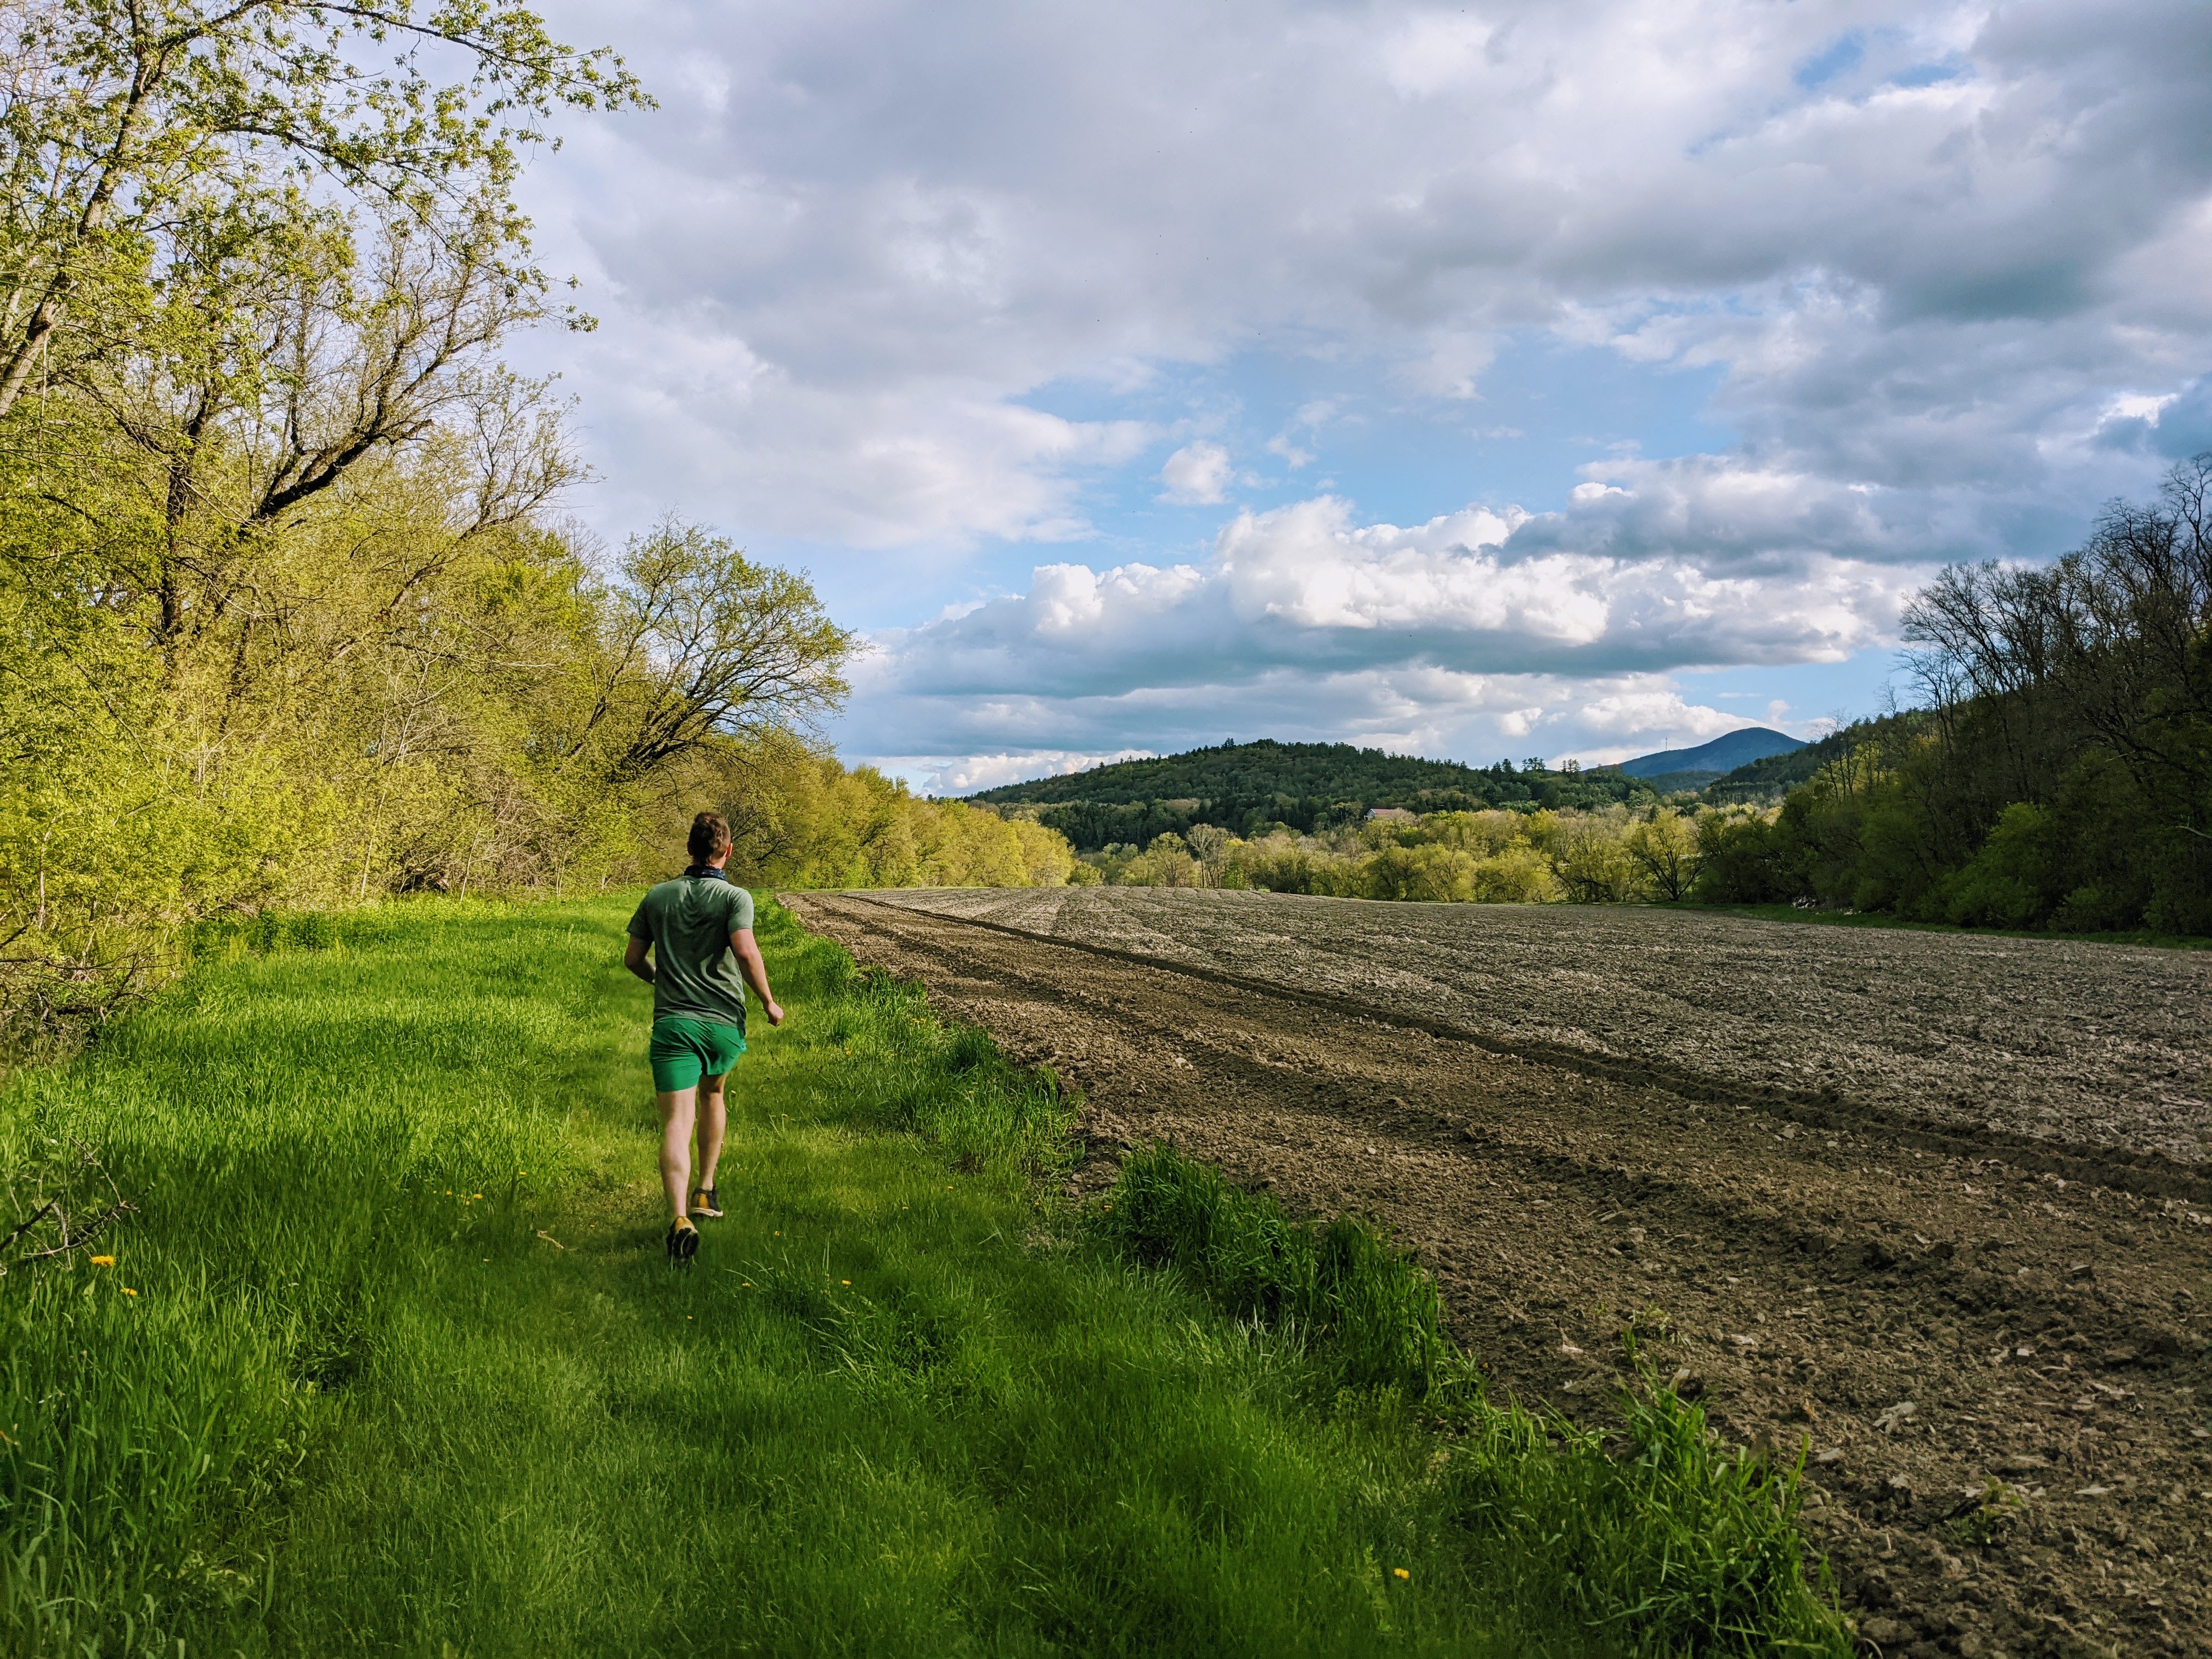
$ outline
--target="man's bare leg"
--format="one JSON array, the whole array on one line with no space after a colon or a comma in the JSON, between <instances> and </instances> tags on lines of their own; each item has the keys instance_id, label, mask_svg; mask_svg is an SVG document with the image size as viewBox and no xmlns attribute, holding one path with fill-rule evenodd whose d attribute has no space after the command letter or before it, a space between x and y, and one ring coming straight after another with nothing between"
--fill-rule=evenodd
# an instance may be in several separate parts
<instances>
[{"instance_id":1,"label":"man's bare leg","mask_svg":"<svg viewBox=\"0 0 2212 1659\"><path fill-rule=\"evenodd\" d=\"M693 1135L696 1091L696 1087L658 1093L657 1100L663 1120L664 1130L659 1161L664 1188L671 1205L672 1217L680 1220L688 1215L691 1142Z\"/></svg>"},{"instance_id":2,"label":"man's bare leg","mask_svg":"<svg viewBox=\"0 0 2212 1659\"><path fill-rule=\"evenodd\" d=\"M713 1191L715 1188L718 1164L726 1136L726 1074L704 1078L699 1086L699 1099L696 1116L697 1176L694 1190Z\"/></svg>"}]
</instances>

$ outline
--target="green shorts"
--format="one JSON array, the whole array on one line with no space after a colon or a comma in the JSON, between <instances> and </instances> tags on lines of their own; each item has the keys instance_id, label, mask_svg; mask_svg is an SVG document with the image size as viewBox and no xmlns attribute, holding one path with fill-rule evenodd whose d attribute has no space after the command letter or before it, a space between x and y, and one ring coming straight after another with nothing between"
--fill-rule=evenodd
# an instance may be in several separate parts
<instances>
[{"instance_id":1,"label":"green shorts","mask_svg":"<svg viewBox=\"0 0 2212 1659\"><path fill-rule=\"evenodd\" d=\"M651 1030L648 1054L656 1092L665 1093L695 1087L702 1077L717 1078L728 1072L747 1048L741 1030L719 1022L672 1016L655 1019Z\"/></svg>"}]
</instances>

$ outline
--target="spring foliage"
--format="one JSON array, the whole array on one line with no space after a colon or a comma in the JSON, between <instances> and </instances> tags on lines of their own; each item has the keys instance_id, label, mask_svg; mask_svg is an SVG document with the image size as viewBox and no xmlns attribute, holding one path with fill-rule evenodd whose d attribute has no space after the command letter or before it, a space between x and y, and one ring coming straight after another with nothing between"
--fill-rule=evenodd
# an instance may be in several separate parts
<instances>
[{"instance_id":1,"label":"spring foliage","mask_svg":"<svg viewBox=\"0 0 2212 1659\"><path fill-rule=\"evenodd\" d=\"M2212 935L2212 454L2174 470L2156 503L2111 507L2084 547L2045 568L1954 567L1918 596L1905 618L1927 705L1908 714L1862 723L1829 741L1838 752L1777 812L1705 825L1699 894L1715 900L1816 904L1966 926Z\"/></svg>"},{"instance_id":2,"label":"spring foliage","mask_svg":"<svg viewBox=\"0 0 2212 1659\"><path fill-rule=\"evenodd\" d=\"M805 575L763 565L707 529L672 520L608 550L559 517L561 492L580 476L552 387L508 371L499 352L519 326L591 322L554 304L512 197L521 157L561 110L645 101L616 58L560 45L527 9L439 6L33 0L0 10L0 1004L21 1036L85 1024L169 964L188 926L214 915L366 903L390 893L559 891L666 872L699 806L751 802L750 867L781 879L1001 882L1050 878L1058 866L1044 833L915 802L878 777L845 775L800 739L843 696L852 637L828 618Z\"/></svg>"},{"instance_id":3,"label":"spring foliage","mask_svg":"<svg viewBox=\"0 0 2212 1659\"><path fill-rule=\"evenodd\" d=\"M1389 900L1474 902L1607 902L1681 899L1690 895L1698 856L1698 815L1663 805L1638 810L1618 804L1595 811L1486 811L1437 812L1304 836L1283 826L1247 840L1208 825L1197 825L1182 836L1163 834L1144 848L1120 844L1082 858L1085 871L1109 884L1237 888Z\"/></svg>"},{"instance_id":4,"label":"spring foliage","mask_svg":"<svg viewBox=\"0 0 2212 1659\"><path fill-rule=\"evenodd\" d=\"M1058 886L1085 876L1064 836L1032 821L1000 816L960 802L925 800L871 768L846 769L834 758L779 732L744 746L722 793L736 843L731 869L758 884L820 888Z\"/></svg>"}]
</instances>

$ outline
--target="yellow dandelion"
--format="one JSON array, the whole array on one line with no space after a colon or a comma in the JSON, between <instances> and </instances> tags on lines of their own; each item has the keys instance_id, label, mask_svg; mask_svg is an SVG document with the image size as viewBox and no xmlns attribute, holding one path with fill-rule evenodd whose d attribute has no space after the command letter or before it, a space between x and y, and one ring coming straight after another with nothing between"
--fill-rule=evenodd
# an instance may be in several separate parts
<instances>
[{"instance_id":1,"label":"yellow dandelion","mask_svg":"<svg viewBox=\"0 0 2212 1659\"><path fill-rule=\"evenodd\" d=\"M111 1267L114 1266L116 1259L112 1255L98 1255L89 1258L92 1266L102 1267Z\"/></svg>"},{"instance_id":2,"label":"yellow dandelion","mask_svg":"<svg viewBox=\"0 0 2212 1659\"><path fill-rule=\"evenodd\" d=\"M742 1281L740 1285L744 1288L754 1288L750 1281Z\"/></svg>"},{"instance_id":3,"label":"yellow dandelion","mask_svg":"<svg viewBox=\"0 0 2212 1659\"><path fill-rule=\"evenodd\" d=\"M848 1279L841 1279L841 1285L847 1286L850 1285L852 1282Z\"/></svg>"},{"instance_id":4,"label":"yellow dandelion","mask_svg":"<svg viewBox=\"0 0 2212 1659\"><path fill-rule=\"evenodd\" d=\"M1410 1573L1407 1569L1401 1567L1393 1569L1394 1576L1400 1580L1409 1580Z\"/></svg>"},{"instance_id":5,"label":"yellow dandelion","mask_svg":"<svg viewBox=\"0 0 2212 1659\"><path fill-rule=\"evenodd\" d=\"M481 1200L484 1195L480 1193L477 1193L471 1195L473 1200Z\"/></svg>"},{"instance_id":6,"label":"yellow dandelion","mask_svg":"<svg viewBox=\"0 0 2212 1659\"><path fill-rule=\"evenodd\" d=\"M137 1290L129 1287L123 1287L123 1293L130 1297L136 1297L138 1294Z\"/></svg>"}]
</instances>

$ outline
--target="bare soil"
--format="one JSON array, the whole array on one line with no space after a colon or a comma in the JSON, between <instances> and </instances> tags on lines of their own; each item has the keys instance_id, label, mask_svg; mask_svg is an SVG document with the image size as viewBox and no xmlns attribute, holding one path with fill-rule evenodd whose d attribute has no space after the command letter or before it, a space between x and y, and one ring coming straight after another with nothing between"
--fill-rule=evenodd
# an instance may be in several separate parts
<instances>
[{"instance_id":1,"label":"bare soil","mask_svg":"<svg viewBox=\"0 0 2212 1659\"><path fill-rule=\"evenodd\" d=\"M2212 1206L2204 1203L2206 959L2089 945L1839 930L1659 911L1366 905L1256 896L1111 890L1054 894L788 895L805 922L930 991L933 1002L1085 1090L1083 1189L1105 1184L1129 1146L1164 1138L1306 1215L1351 1211L1383 1223L1434 1272L1458 1338L1489 1364L1500 1391L1582 1419L1608 1415L1628 1330L1734 1441L1789 1455L1809 1443L1808 1519L1870 1652L1976 1656L2212 1652Z\"/></svg>"},{"instance_id":2,"label":"bare soil","mask_svg":"<svg viewBox=\"0 0 2212 1659\"><path fill-rule=\"evenodd\" d=\"M1736 1089L1824 1101L1973 1137L2035 1138L2053 1152L2094 1148L2102 1162L2117 1148L2159 1162L2200 1164L2212 1153L2212 953L1972 934L1789 924L1656 907L1390 904L1264 893L1139 889L1065 889L902 892L899 902L1036 933L1356 997L1530 1046L1555 1048Z\"/></svg>"}]
</instances>

